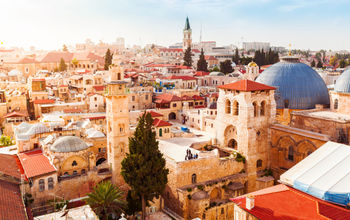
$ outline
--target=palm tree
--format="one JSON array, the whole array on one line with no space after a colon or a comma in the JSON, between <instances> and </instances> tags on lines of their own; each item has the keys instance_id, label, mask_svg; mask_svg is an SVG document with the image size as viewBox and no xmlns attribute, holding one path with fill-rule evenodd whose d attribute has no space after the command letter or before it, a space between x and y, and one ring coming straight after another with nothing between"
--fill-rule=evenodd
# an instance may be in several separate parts
<instances>
[{"instance_id":1,"label":"palm tree","mask_svg":"<svg viewBox=\"0 0 350 220\"><path fill-rule=\"evenodd\" d=\"M102 182L95 186L92 192L87 195L89 197L88 198L84 200L86 201L88 205L90 205L93 210L99 215L101 219L105 219L107 220L109 215L113 214L113 213L117 215L121 214L126 203L123 197L123 192L109 181L105 181L107 182Z\"/></svg>"}]
</instances>

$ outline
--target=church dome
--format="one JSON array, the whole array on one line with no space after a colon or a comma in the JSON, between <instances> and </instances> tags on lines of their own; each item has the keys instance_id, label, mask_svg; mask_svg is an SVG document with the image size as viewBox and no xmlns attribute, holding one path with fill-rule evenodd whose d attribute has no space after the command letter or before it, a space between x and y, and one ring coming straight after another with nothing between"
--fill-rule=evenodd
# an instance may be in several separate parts
<instances>
[{"instance_id":1,"label":"church dome","mask_svg":"<svg viewBox=\"0 0 350 220\"><path fill-rule=\"evenodd\" d=\"M211 76L225 76L225 74L221 72L212 72L208 75Z\"/></svg>"},{"instance_id":2,"label":"church dome","mask_svg":"<svg viewBox=\"0 0 350 220\"><path fill-rule=\"evenodd\" d=\"M258 65L256 63L252 61L252 63L251 61L248 65L248 67L257 67Z\"/></svg>"},{"instance_id":3,"label":"church dome","mask_svg":"<svg viewBox=\"0 0 350 220\"><path fill-rule=\"evenodd\" d=\"M306 64L300 63L298 58L292 57L285 57L279 62L271 66L261 73L256 80L257 82L272 86L277 88L275 92L275 97L277 108L302 109L314 109L316 104L329 104L329 96L327 86L319 74Z\"/></svg>"},{"instance_id":4,"label":"church dome","mask_svg":"<svg viewBox=\"0 0 350 220\"><path fill-rule=\"evenodd\" d=\"M63 136L65 137L61 137L55 141L53 145L50 146L50 150L54 152L66 153L71 152L75 152L87 149L89 147L84 141L77 137L73 136Z\"/></svg>"},{"instance_id":5,"label":"church dome","mask_svg":"<svg viewBox=\"0 0 350 220\"><path fill-rule=\"evenodd\" d=\"M337 80L334 86L334 91L339 92L346 93L350 93L350 68L346 69Z\"/></svg>"}]
</instances>

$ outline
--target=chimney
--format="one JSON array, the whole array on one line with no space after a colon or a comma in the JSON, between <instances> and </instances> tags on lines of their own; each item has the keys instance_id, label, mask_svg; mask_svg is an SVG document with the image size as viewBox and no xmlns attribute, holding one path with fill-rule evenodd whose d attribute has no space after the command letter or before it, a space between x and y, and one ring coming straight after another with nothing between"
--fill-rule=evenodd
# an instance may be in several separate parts
<instances>
[{"instance_id":1,"label":"chimney","mask_svg":"<svg viewBox=\"0 0 350 220\"><path fill-rule=\"evenodd\" d=\"M246 196L246 209L250 210L254 208L254 206L255 196L250 194Z\"/></svg>"}]
</instances>

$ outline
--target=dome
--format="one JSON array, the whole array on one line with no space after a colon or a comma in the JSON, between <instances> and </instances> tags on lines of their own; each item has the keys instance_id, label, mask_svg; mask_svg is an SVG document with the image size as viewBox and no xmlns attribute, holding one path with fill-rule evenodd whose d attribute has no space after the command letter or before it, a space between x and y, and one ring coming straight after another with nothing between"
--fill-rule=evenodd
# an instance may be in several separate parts
<instances>
[{"instance_id":1,"label":"dome","mask_svg":"<svg viewBox=\"0 0 350 220\"><path fill-rule=\"evenodd\" d=\"M350 69L348 69L344 71L336 81L336 82L334 86L334 91L339 92L346 93L350 93Z\"/></svg>"},{"instance_id":2,"label":"dome","mask_svg":"<svg viewBox=\"0 0 350 220\"><path fill-rule=\"evenodd\" d=\"M225 74L221 72L212 72L208 75L211 76L225 76Z\"/></svg>"},{"instance_id":3,"label":"dome","mask_svg":"<svg viewBox=\"0 0 350 220\"><path fill-rule=\"evenodd\" d=\"M298 58L291 57L282 58L282 61L271 66L261 73L256 80L257 82L276 87L275 96L277 108L302 109L311 109L315 108L315 104L329 104L329 96L327 86L319 74L306 64L300 63Z\"/></svg>"},{"instance_id":4,"label":"dome","mask_svg":"<svg viewBox=\"0 0 350 220\"><path fill-rule=\"evenodd\" d=\"M248 67L257 67L258 65L256 63L252 61L252 63L251 61L248 65Z\"/></svg>"},{"instance_id":5,"label":"dome","mask_svg":"<svg viewBox=\"0 0 350 220\"><path fill-rule=\"evenodd\" d=\"M53 145L50 146L50 150L54 152L58 152L62 153L67 152L75 152L87 149L89 147L84 141L77 137L73 136L63 136L65 137L61 137L55 141Z\"/></svg>"}]
</instances>

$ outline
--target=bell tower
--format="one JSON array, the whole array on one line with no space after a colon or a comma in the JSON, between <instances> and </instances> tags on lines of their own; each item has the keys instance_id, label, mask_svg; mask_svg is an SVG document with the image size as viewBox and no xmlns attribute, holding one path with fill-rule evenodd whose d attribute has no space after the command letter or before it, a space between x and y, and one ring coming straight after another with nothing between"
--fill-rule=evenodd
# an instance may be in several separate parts
<instances>
[{"instance_id":1,"label":"bell tower","mask_svg":"<svg viewBox=\"0 0 350 220\"><path fill-rule=\"evenodd\" d=\"M190 48L192 44L192 40L191 37L192 31L190 27L189 20L188 16L186 19L184 31L183 29L183 48L184 52L189 46Z\"/></svg>"},{"instance_id":2,"label":"bell tower","mask_svg":"<svg viewBox=\"0 0 350 220\"><path fill-rule=\"evenodd\" d=\"M119 61L117 61L109 67L110 82L107 84L106 101L107 103L106 108L107 130L107 147L108 151L107 153L108 163L112 172L112 183L117 185L123 187L125 184L124 180L120 173L121 171L121 163L128 149L129 125L128 99L128 95L126 89L126 83L124 80L124 71Z\"/></svg>"}]
</instances>

